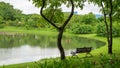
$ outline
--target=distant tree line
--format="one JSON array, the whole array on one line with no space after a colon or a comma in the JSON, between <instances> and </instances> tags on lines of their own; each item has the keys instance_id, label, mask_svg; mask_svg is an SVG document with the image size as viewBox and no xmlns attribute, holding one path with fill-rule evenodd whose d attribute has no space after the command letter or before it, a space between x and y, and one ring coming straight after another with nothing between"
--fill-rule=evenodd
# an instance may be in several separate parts
<instances>
[{"instance_id":1,"label":"distant tree line","mask_svg":"<svg viewBox=\"0 0 120 68\"><path fill-rule=\"evenodd\" d=\"M53 26L51 26L51 25L47 23L47 21L42 18L39 14L23 14L21 10L17 9L14 9L14 7L8 3L0 2L0 28L4 28L6 26L24 27L29 30L30 29L42 29L53 30L54 32ZM67 26L65 31L77 34L90 34L94 33L95 35L95 33L100 36L106 36L106 31L105 27L104 20L103 16L102 16L98 18L96 18L96 16L91 12L89 13L84 15L80 15L74 14L72 19L71 19L69 24ZM49 14L50 12L51 14L50 10L51 12L53 10L48 9L45 11L44 12L48 17L50 20L54 22L58 25L60 25L62 21L66 18L68 14L67 12L61 13L60 9L59 9L54 13L58 14L53 19L51 15L47 15L48 14L48 12L45 12L48 11L49 11ZM120 22L118 18L116 17L119 15L115 15L114 18L113 23L114 21L113 26L113 36L115 37L120 36L120 25L119 21ZM62 20L59 20L60 19Z\"/></svg>"}]
</instances>

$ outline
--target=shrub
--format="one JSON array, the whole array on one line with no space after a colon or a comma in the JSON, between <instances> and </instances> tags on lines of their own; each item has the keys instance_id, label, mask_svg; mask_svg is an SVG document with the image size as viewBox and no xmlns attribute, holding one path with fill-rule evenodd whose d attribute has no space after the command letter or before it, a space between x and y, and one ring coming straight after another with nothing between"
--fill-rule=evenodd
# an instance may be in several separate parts
<instances>
[{"instance_id":1,"label":"shrub","mask_svg":"<svg viewBox=\"0 0 120 68\"><path fill-rule=\"evenodd\" d=\"M98 36L106 36L106 28L104 23L99 23L101 24L98 24L96 28L96 32Z\"/></svg>"},{"instance_id":2,"label":"shrub","mask_svg":"<svg viewBox=\"0 0 120 68\"><path fill-rule=\"evenodd\" d=\"M0 24L0 28L4 28L4 24Z\"/></svg>"},{"instance_id":3,"label":"shrub","mask_svg":"<svg viewBox=\"0 0 120 68\"><path fill-rule=\"evenodd\" d=\"M82 25L78 24L73 25L71 28L70 28L73 33L78 34L87 34L92 33L93 29L91 25L87 25L83 24Z\"/></svg>"},{"instance_id":4,"label":"shrub","mask_svg":"<svg viewBox=\"0 0 120 68\"><path fill-rule=\"evenodd\" d=\"M104 23L101 23L97 25L97 27L96 32L98 36L107 36L106 27ZM112 33L113 37L117 37L120 36L120 29L118 28L118 24L117 26L115 22L113 25L112 31L113 35Z\"/></svg>"}]
</instances>

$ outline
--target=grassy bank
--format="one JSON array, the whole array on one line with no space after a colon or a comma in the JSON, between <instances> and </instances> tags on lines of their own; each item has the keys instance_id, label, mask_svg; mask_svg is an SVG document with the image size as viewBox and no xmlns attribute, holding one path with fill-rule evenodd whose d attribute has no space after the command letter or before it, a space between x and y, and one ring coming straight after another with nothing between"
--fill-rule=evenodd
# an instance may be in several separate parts
<instances>
[{"instance_id":1,"label":"grassy bank","mask_svg":"<svg viewBox=\"0 0 120 68\"><path fill-rule=\"evenodd\" d=\"M44 59L39 61L27 63L17 64L9 65L5 66L7 65L0 66L0 68L119 68L120 66L120 59L117 57L120 57L120 42L119 44L120 37L117 37L113 39L113 53L115 54L111 55L108 55L107 50L107 44L106 45L102 47L92 51L91 53L93 56L94 57L89 57L85 58L85 56L84 58L85 54L79 54L78 57L67 57L67 59L62 61L58 58ZM38 34L52 35L57 35L56 32L47 31L43 30L27 30L23 28L7 27L8 28L0 29L0 32L3 32L8 33L6 32L13 33L23 33ZM82 37L90 38L95 39L106 42L107 43L106 38L104 37L99 37L94 34L81 34L83 35L79 34L81 35L76 35L74 36ZM73 34L65 33L65 35L69 35L73 36L75 35Z\"/></svg>"},{"instance_id":2,"label":"grassy bank","mask_svg":"<svg viewBox=\"0 0 120 68\"><path fill-rule=\"evenodd\" d=\"M57 34L55 31L51 31L47 29L32 29L28 30L24 27L13 27L7 26L4 28L0 29L0 33L6 33L19 34L27 34L25 33L30 34L41 34L45 35L43 34L52 36L54 35L58 35Z\"/></svg>"}]
</instances>

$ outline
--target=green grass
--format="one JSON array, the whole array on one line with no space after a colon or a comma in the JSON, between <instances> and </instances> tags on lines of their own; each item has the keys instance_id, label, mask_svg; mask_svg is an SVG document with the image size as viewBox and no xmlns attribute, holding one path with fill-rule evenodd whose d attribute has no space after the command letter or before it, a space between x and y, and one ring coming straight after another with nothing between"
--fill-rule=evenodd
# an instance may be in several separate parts
<instances>
[{"instance_id":1,"label":"green grass","mask_svg":"<svg viewBox=\"0 0 120 68\"><path fill-rule=\"evenodd\" d=\"M101 37L97 36L94 34L87 34L85 35L77 35L81 37L81 36L84 37L95 39L105 42L106 42L106 45L102 47L92 51L93 54L96 55L101 54L99 53L108 54L107 40L106 37ZM113 38L113 53L118 54L120 54L120 42L119 44L120 40L120 37L115 37L117 38Z\"/></svg>"},{"instance_id":2,"label":"green grass","mask_svg":"<svg viewBox=\"0 0 120 68\"><path fill-rule=\"evenodd\" d=\"M106 45L102 47L92 51L91 54L94 56L92 57L85 58L85 56L84 58L85 54L79 54L78 57L72 57L70 56L66 58L66 60L61 61L59 58L45 59L39 61L27 63L18 64L8 65L4 65L0 67L1 68L120 68L120 59L117 57L120 57L120 37L117 37L113 39L113 53L115 54L111 55L108 55L107 49L108 51L107 44ZM38 34L42 34L49 35L54 36L52 35L57 35L57 33L55 32L40 30L27 30L23 28L13 27L7 27L3 29L0 29L0 32L6 32L19 33L23 33ZM107 42L105 37L101 37L97 36L94 34L79 34L81 35L77 34L78 35L68 33L64 33L64 35L69 36L67 35L71 36L75 36L74 35L79 37L83 37L95 39L108 43Z\"/></svg>"},{"instance_id":3,"label":"green grass","mask_svg":"<svg viewBox=\"0 0 120 68\"><path fill-rule=\"evenodd\" d=\"M42 29L33 29L27 30L26 28L22 27L13 27L7 26L4 28L0 29L0 32L11 33L15 33L15 34L19 33L24 34L28 33L29 34L43 34L44 36L44 34L52 36L54 35L58 35L57 34L56 32L45 29L44 30Z\"/></svg>"},{"instance_id":4,"label":"green grass","mask_svg":"<svg viewBox=\"0 0 120 68\"><path fill-rule=\"evenodd\" d=\"M0 67L1 68L120 68L120 60L118 56L114 55L106 55L108 56L104 55L101 54L99 57L100 58L92 57L87 58L81 57L69 57L65 60L62 60L62 61L59 59L58 58L46 59L35 62L28 63L18 64L3 66Z\"/></svg>"}]
</instances>

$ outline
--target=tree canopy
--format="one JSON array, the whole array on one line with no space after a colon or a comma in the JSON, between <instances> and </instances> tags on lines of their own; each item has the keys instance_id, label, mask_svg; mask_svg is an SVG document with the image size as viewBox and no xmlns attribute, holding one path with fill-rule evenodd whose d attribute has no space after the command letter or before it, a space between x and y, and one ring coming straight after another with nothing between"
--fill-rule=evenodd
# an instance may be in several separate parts
<instances>
[{"instance_id":1,"label":"tree canopy","mask_svg":"<svg viewBox=\"0 0 120 68\"><path fill-rule=\"evenodd\" d=\"M20 10L12 8L14 7L8 3L0 2L0 16L3 17L3 20L13 20L11 21L18 19L20 19L20 15L22 12Z\"/></svg>"}]
</instances>

